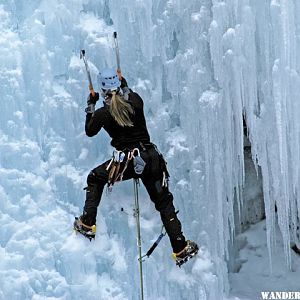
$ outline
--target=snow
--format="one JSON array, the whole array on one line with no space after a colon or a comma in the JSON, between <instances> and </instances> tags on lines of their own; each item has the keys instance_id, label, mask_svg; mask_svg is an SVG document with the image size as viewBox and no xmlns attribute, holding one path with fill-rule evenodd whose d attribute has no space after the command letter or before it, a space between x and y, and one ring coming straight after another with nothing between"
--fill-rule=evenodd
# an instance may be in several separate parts
<instances>
[{"instance_id":1,"label":"snow","mask_svg":"<svg viewBox=\"0 0 300 300\"><path fill-rule=\"evenodd\" d=\"M266 225L265 221L262 221L252 226L246 232L238 236L240 246L239 257L239 273L230 273L230 278L232 285L231 295L232 294L241 298L239 299L260 299L260 291L283 291L299 291L299 271L300 265L299 256L294 253L292 254L293 264L293 268L292 272L286 272L284 253L282 238L279 233L279 229L276 238L277 246L275 250L276 257L273 261L273 273L270 275L269 263L267 259L268 255L266 239Z\"/></svg>"},{"instance_id":2,"label":"snow","mask_svg":"<svg viewBox=\"0 0 300 300\"><path fill-rule=\"evenodd\" d=\"M299 260L290 249L291 240L300 246L298 227L300 211L299 186L300 145L299 58L300 5L297 1L255 1L241 0L163 1L157 0L137 1L77 0L70 3L60 0L2 1L0 7L0 76L1 113L0 124L0 218L2 226L0 233L0 299L92 299L138 299L139 281L133 200L132 181L116 185L112 194L104 193L98 213L97 238L91 242L71 232L74 215L80 215L84 203L86 178L90 170L111 156L112 151L107 134L102 133L91 139L84 135L85 109L88 85L83 62L79 57L80 50L85 49L96 91L96 75L103 66L115 66L112 32L118 31L122 70L130 86L143 97L150 136L168 160L172 190L186 237L198 242L201 248L198 256L179 270L171 259L171 249L168 238L164 238L151 257L144 262L145 293L148 299L257 299L261 290L299 291ZM161 230L161 222L145 190L141 187L141 225L143 237L143 253L155 241ZM243 114L247 124L252 154L244 152ZM251 224L257 222L265 212L266 220L248 228ZM250 168L248 155L255 165Z\"/></svg>"}]
</instances>

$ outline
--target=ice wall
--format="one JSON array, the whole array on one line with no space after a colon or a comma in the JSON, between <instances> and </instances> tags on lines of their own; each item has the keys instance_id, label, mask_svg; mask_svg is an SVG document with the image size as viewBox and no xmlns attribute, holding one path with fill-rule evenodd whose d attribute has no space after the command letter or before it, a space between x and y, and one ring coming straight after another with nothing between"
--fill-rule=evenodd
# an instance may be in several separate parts
<instances>
[{"instance_id":1,"label":"ice wall","mask_svg":"<svg viewBox=\"0 0 300 300\"><path fill-rule=\"evenodd\" d=\"M99 217L99 240L93 244L76 238L72 233L72 224L74 215L78 215L82 208L84 196L83 189L88 171L95 163L100 147L105 150L103 155L107 154L107 147L85 137L83 124L85 117L83 113L86 95L86 80L78 54L80 49L86 47L85 42L103 52L88 51L93 59L104 65L104 59L93 58L92 55L104 57L107 46L105 41L109 31L103 21L84 11L83 3L79 2L67 6L63 1L6 1L0 1L0 65L1 92L0 175L0 217L2 225L0 233L1 252L0 273L0 299L127 299L136 294L133 287L125 283L126 265L122 242L107 232L104 218ZM127 229L127 218L123 218ZM133 237L131 243L135 245Z\"/></svg>"},{"instance_id":2,"label":"ice wall","mask_svg":"<svg viewBox=\"0 0 300 300\"><path fill-rule=\"evenodd\" d=\"M270 257L274 246L274 225L276 221L275 206L277 210L278 222L284 241L287 265L291 267L291 260L289 246L291 237L296 238L296 228L299 223L299 202L297 198L299 187L298 163L299 159L299 127L296 115L299 110L299 102L297 98L299 85L297 50L299 46L299 40L298 36L299 24L297 16L299 12L299 3L292 1L235 1L219 2L215 1L213 8L213 18L216 18L215 31L222 35L222 43L211 43L212 60L216 74L220 73L226 76L231 69L235 75L231 84L237 95L230 95L235 103L241 103L246 117L252 149L253 160L262 167L263 185L267 224L267 234ZM222 53L226 55L230 50L231 64L227 67L220 67L220 47L229 44L229 51ZM220 29L218 14L223 16L228 22L226 27Z\"/></svg>"},{"instance_id":3,"label":"ice wall","mask_svg":"<svg viewBox=\"0 0 300 300\"><path fill-rule=\"evenodd\" d=\"M296 118L299 111L298 82L299 4L295 1L208 1L149 1L97 1L79 0L68 3L61 0L8 1L0 0L0 86L1 90L0 181L0 219L5 225L0 237L1 249L0 280L4 282L0 297L15 299L49 297L64 299L79 299L87 295L91 299L138 299L138 279L133 219L119 212L121 206L131 213L131 183L117 187L113 194L103 199L98 224L98 239L91 245L70 235L73 215L80 213L83 204L85 179L90 169L110 156L109 138L104 134L92 139L85 137L83 129L87 83L82 63L79 59L79 50L84 48L88 56L93 78L101 67L115 63L111 37L114 30L118 31L123 72L129 83L145 99L145 110L152 139L166 156L172 176L171 185L186 235L202 245L201 254L195 263L182 270L177 270L170 258L170 247L166 239L151 259L144 264L147 299L220 299L224 290L229 291L227 274L228 242L235 228L233 205L235 195L242 206L241 194L244 180L243 113L248 125L253 159L262 169L269 249L272 256L276 204L279 224L284 239L287 264L291 265L289 250L290 233L295 239L299 210L298 194L299 186L299 123ZM159 219L146 195L142 190L142 224L145 250L160 231Z\"/></svg>"},{"instance_id":4,"label":"ice wall","mask_svg":"<svg viewBox=\"0 0 300 300\"><path fill-rule=\"evenodd\" d=\"M109 157L112 150L108 145L108 136L102 133L99 138L89 139L84 134L84 110L87 93L87 82L82 63L79 59L79 50L85 48L94 80L100 66L113 65L112 32L118 29L122 50L122 66L129 82L145 98L150 129L153 133L153 139L166 151L182 145L186 136L174 133L179 139L177 144L170 135L167 145L160 128L165 128L165 133L174 126L169 127L168 102L162 101L161 94L167 92L165 85L160 82L160 69L156 69L159 76L152 82L155 70L151 70L152 64L143 59L141 47L145 48L144 44L136 43L136 31L123 33L122 28L133 22L133 17L145 11L151 16L149 9L145 4L137 3L130 11L135 13L122 25L112 26L112 16L108 2L77 1L67 5L64 1L1 1L1 73L1 121L0 169L1 173L0 186L1 193L0 216L3 226L1 231L0 298L5 299L138 299L139 281L134 222L132 216L132 183L124 184L108 197L105 194L98 218L98 237L94 243L77 238L72 233L73 216L79 214L83 205L85 180L90 169ZM217 282L208 250L203 249L197 263L184 270L178 270L171 258L171 248L166 238L154 255L145 265L145 292L148 299L181 299L183 295L206 299L208 294L214 295L218 293ZM158 214L154 214L154 208L142 189L142 221L144 252L160 234L161 226ZM194 220L186 219L186 233L196 241L198 233L188 229ZM116 13L125 17L126 11L117 9ZM186 213L182 205L182 220ZM129 215L120 212L122 206ZM179 187L186 185L183 179ZM161 67L158 59L156 67Z\"/></svg>"}]
</instances>

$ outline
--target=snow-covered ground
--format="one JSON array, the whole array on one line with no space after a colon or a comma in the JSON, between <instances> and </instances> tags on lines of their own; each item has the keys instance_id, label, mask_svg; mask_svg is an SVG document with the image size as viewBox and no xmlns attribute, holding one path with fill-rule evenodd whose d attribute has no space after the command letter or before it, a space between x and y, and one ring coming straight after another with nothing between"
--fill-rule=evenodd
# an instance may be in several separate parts
<instances>
[{"instance_id":1,"label":"snow-covered ground","mask_svg":"<svg viewBox=\"0 0 300 300\"><path fill-rule=\"evenodd\" d=\"M278 227L277 230L275 255L273 261L273 271L270 275L270 271L268 255L268 249L266 239L266 221L262 221L252 226L244 233L237 236L237 242L239 249L239 254L237 258L237 264L239 265L238 272L229 274L231 289L230 294L244 300L261 299L261 291L269 292L290 291L299 292L300 256L293 252L292 255L293 267L291 272L286 271L282 239Z\"/></svg>"}]
</instances>

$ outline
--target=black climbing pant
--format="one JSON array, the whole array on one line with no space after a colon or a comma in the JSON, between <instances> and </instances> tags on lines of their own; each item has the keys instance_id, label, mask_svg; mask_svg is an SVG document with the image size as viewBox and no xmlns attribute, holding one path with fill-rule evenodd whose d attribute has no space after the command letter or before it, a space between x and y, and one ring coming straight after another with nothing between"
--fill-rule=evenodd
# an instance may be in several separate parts
<instances>
[{"instance_id":1,"label":"black climbing pant","mask_svg":"<svg viewBox=\"0 0 300 300\"><path fill-rule=\"evenodd\" d=\"M173 203L173 196L168 187L162 186L163 177L164 161L161 156L153 146L151 147L140 151L140 155L146 163L143 173L139 176L135 173L132 159L129 163L123 175L123 180L126 180L134 178L140 178L142 181L151 199L154 203L156 209L160 212L161 218L169 238L174 252L176 253L181 251L186 245L185 237L182 232L181 224L175 212L175 209ZM104 188L108 181L109 172L106 169L110 161L109 160L94 169L90 172L87 179L86 198L82 219L82 221L88 225L96 224L97 209L101 199Z\"/></svg>"}]
</instances>

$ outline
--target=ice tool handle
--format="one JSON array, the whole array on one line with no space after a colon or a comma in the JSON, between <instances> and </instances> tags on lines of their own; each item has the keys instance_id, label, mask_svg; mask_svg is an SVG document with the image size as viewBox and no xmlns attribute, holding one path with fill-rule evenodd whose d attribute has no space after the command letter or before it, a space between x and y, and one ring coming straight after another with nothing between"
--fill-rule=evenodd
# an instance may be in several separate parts
<instances>
[{"instance_id":1,"label":"ice tool handle","mask_svg":"<svg viewBox=\"0 0 300 300\"><path fill-rule=\"evenodd\" d=\"M85 66L86 71L89 83L89 88L90 92L94 98L95 95L95 92L93 86L91 78L90 71L85 55L85 50L81 50L80 53L80 59L83 59Z\"/></svg>"},{"instance_id":2,"label":"ice tool handle","mask_svg":"<svg viewBox=\"0 0 300 300\"><path fill-rule=\"evenodd\" d=\"M119 79L120 80L122 80L122 74L120 66L120 59L119 48L117 36L117 32L116 31L113 33L114 43L115 50L116 56L117 67L117 71Z\"/></svg>"}]
</instances>

